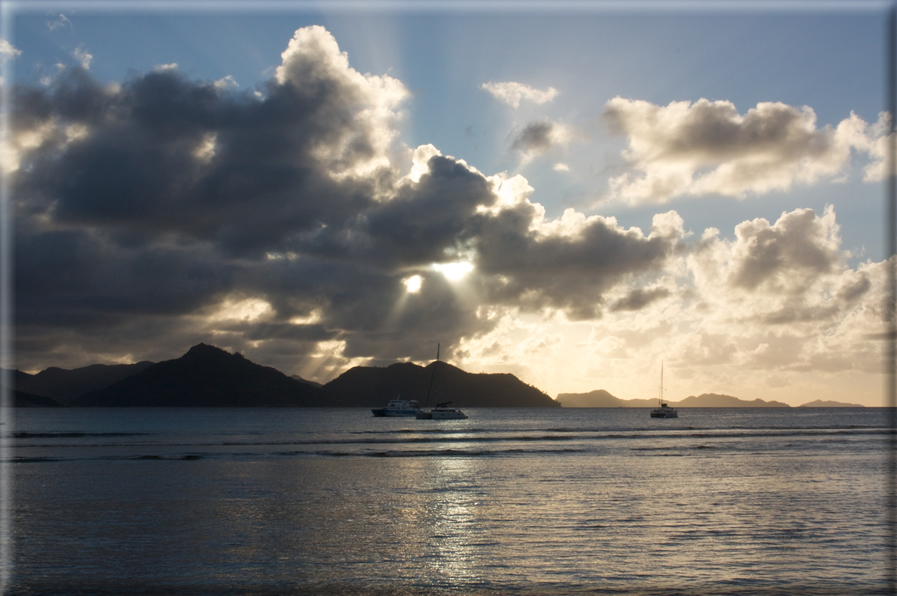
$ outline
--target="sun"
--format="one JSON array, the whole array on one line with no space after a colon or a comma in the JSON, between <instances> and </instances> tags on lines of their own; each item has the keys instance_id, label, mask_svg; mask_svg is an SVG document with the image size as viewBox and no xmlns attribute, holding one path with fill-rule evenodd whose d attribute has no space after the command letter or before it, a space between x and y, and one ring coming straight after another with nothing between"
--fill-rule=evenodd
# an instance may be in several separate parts
<instances>
[{"instance_id":1,"label":"sun","mask_svg":"<svg viewBox=\"0 0 897 596\"><path fill-rule=\"evenodd\" d=\"M419 275L414 275L410 277L403 280L405 286L408 293L417 293L421 290L423 278Z\"/></svg>"}]
</instances>

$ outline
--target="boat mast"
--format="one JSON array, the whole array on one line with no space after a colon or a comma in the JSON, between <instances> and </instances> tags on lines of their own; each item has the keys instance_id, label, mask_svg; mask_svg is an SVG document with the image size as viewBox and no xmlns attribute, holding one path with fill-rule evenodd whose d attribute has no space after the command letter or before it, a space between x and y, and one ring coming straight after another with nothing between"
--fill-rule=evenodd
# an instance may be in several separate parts
<instances>
[{"instance_id":1,"label":"boat mast","mask_svg":"<svg viewBox=\"0 0 897 596\"><path fill-rule=\"evenodd\" d=\"M437 352L436 363L434 366L433 374L431 376L430 383L428 387L428 391L425 403L425 406L428 406L430 394L432 389L433 383L436 373L436 369L438 368L439 358L439 352L440 346L437 342Z\"/></svg>"},{"instance_id":2,"label":"boat mast","mask_svg":"<svg viewBox=\"0 0 897 596\"><path fill-rule=\"evenodd\" d=\"M660 387L659 402L662 407L663 405L663 361L662 359L661 380Z\"/></svg>"}]
</instances>

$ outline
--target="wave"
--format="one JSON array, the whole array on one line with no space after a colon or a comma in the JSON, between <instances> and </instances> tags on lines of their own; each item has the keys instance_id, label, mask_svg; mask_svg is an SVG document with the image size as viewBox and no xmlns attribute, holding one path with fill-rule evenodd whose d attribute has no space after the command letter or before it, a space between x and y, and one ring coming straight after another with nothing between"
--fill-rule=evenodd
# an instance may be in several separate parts
<instances>
[{"instance_id":1,"label":"wave","mask_svg":"<svg viewBox=\"0 0 897 596\"><path fill-rule=\"evenodd\" d=\"M463 449L447 448L426 450L370 450L342 451L334 450L284 451L264 453L252 452L220 453L196 454L197 453L164 455L154 454L136 454L100 455L89 457L44 457L26 456L9 458L2 461L19 464L30 463L47 463L101 461L193 461L205 459L274 458L297 457L301 458L316 457L334 458L353 457L376 458L416 458L439 457L504 457L518 455L528 455L574 453L581 453L587 450L578 448L542 449L524 449L520 448L498 449Z\"/></svg>"},{"instance_id":2,"label":"wave","mask_svg":"<svg viewBox=\"0 0 897 596\"><path fill-rule=\"evenodd\" d=\"M127 458L125 459L140 460L157 460L180 461L189 461L202 459L203 456L195 454L186 454L188 455L172 456L148 455L144 455Z\"/></svg>"},{"instance_id":3,"label":"wave","mask_svg":"<svg viewBox=\"0 0 897 596\"><path fill-rule=\"evenodd\" d=\"M465 449L423 450L408 450L359 452L352 455L367 457L389 457L404 458L427 457L499 457L513 455L549 454L568 453L580 453L586 450L570 448L571 449L551 449L533 450L517 449L495 450ZM333 454L325 452L318 452L314 455L328 456Z\"/></svg>"},{"instance_id":4,"label":"wave","mask_svg":"<svg viewBox=\"0 0 897 596\"><path fill-rule=\"evenodd\" d=\"M491 450L481 449L449 449L415 450L373 450L351 451L319 450L264 453L244 453L181 454L173 455L145 454L139 455L129 454L66 458L62 457L15 457L4 460L10 463L42 463L98 461L192 461L206 459L229 459L243 457L256 458L262 456L282 458L287 457L322 457L331 458L354 457L377 458L416 458L439 457L503 457L517 455L574 453L584 452L586 450L573 448L565 449L541 449L533 450L516 448Z\"/></svg>"},{"instance_id":5,"label":"wave","mask_svg":"<svg viewBox=\"0 0 897 596\"><path fill-rule=\"evenodd\" d=\"M647 425L607 428L538 422L529 427L478 427L471 425L391 429L376 425L371 429L307 428L283 430L267 435L254 429L237 434L232 426L221 432L210 429L159 429L155 432L29 431L6 434L10 450L2 455L7 462L28 463L104 460L186 461L201 459L221 460L274 459L289 457L382 457L399 458L430 457L499 457L504 456L588 453L600 457L624 455L642 457L696 456L702 453L709 457L730 453L776 449L792 452L827 446L848 445L850 449L863 451L885 448L886 438L894 432L890 427L857 425L830 427L775 428L765 425L755 428L705 428Z\"/></svg>"},{"instance_id":6,"label":"wave","mask_svg":"<svg viewBox=\"0 0 897 596\"><path fill-rule=\"evenodd\" d=\"M11 434L12 438L19 439L52 438L74 438L97 437L119 437L142 436L152 435L156 433L120 432L96 432L65 431L61 432L15 432Z\"/></svg>"},{"instance_id":7,"label":"wave","mask_svg":"<svg viewBox=\"0 0 897 596\"><path fill-rule=\"evenodd\" d=\"M458 443L492 444L497 443L537 443L574 442L597 443L613 441L645 441L699 439L706 441L734 439L793 438L829 438L834 439L890 436L894 431L884 428L854 428L833 430L811 429L745 429L718 431L697 430L635 431L630 432L602 431L553 434L549 431L523 432L502 431L491 434L465 432L446 434L417 433L410 435L402 432L386 434L377 431L370 433L348 433L350 436L290 437L274 440L232 440L230 436L216 440L213 436L203 440L187 440L182 436L164 437L150 433L16 433L15 438L30 440L21 447L36 448L59 447L137 447L151 444L172 447L243 447L337 445L406 445ZM54 439L123 438L141 436L154 438L148 441L113 441L65 442L34 442L34 439Z\"/></svg>"}]
</instances>

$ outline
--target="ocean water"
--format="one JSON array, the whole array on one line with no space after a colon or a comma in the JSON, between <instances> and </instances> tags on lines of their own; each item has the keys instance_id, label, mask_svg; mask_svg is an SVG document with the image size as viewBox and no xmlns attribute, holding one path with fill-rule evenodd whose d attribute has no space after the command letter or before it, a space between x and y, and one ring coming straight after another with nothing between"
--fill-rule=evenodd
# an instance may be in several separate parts
<instances>
[{"instance_id":1,"label":"ocean water","mask_svg":"<svg viewBox=\"0 0 897 596\"><path fill-rule=\"evenodd\" d=\"M888 594L888 535L885 514L889 421L886 409L681 409L678 420L650 419L646 409L469 409L467 421L374 418L367 409L20 409L5 428L12 437L14 575L9 594L195 594L199 595L376 594Z\"/></svg>"}]
</instances>

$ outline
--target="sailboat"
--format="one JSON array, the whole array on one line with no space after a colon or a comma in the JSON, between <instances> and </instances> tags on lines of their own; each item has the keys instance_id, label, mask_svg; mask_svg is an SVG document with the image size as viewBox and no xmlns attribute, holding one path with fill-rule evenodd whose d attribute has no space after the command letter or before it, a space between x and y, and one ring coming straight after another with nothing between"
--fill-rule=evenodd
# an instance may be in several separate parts
<instances>
[{"instance_id":1,"label":"sailboat","mask_svg":"<svg viewBox=\"0 0 897 596\"><path fill-rule=\"evenodd\" d=\"M663 363L662 361L660 391L658 400L659 402L659 407L652 410L650 414L651 418L678 418L678 414L677 410L668 406L663 400Z\"/></svg>"},{"instance_id":2,"label":"sailboat","mask_svg":"<svg viewBox=\"0 0 897 596\"><path fill-rule=\"evenodd\" d=\"M436 419L440 420L455 419L466 419L467 415L463 413L460 409L449 407L452 402L437 403L435 407L430 410L422 409L416 413L416 419ZM439 344L437 344L437 356L429 386L425 406L428 405L438 367L439 359Z\"/></svg>"}]
</instances>

